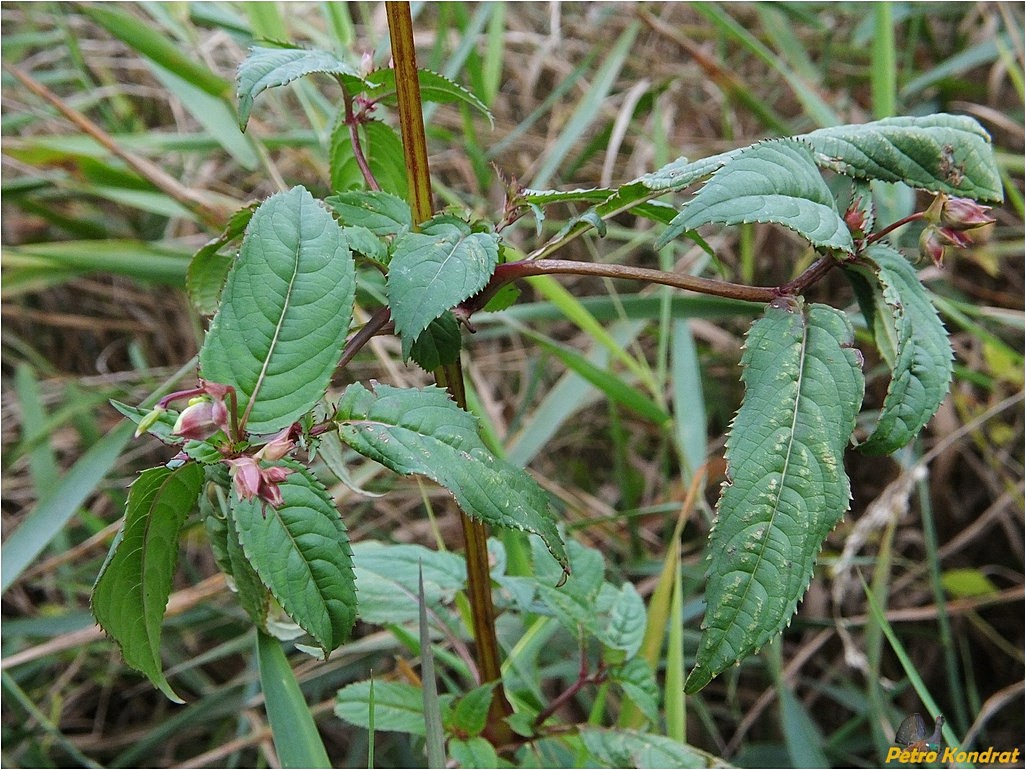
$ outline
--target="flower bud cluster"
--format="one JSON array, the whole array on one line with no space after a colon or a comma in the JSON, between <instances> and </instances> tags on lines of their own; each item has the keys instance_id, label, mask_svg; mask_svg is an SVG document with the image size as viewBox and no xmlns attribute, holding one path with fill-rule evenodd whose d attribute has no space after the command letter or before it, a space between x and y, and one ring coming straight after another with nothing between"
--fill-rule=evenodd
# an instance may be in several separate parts
<instances>
[{"instance_id":1,"label":"flower bud cluster","mask_svg":"<svg viewBox=\"0 0 1026 770\"><path fill-rule=\"evenodd\" d=\"M990 208L968 198L950 197L944 194L939 194L924 213L923 218L927 225L920 236L919 247L920 254L931 259L938 267L942 266L946 248L951 245L959 249L970 247L974 242L970 232L997 221L986 213Z\"/></svg>"},{"instance_id":2,"label":"flower bud cluster","mask_svg":"<svg viewBox=\"0 0 1026 770\"><path fill-rule=\"evenodd\" d=\"M234 487L241 500L249 500L257 499L278 509L284 502L279 485L293 471L282 466L261 467L260 461L254 456L245 455L240 457L226 460Z\"/></svg>"}]
</instances>

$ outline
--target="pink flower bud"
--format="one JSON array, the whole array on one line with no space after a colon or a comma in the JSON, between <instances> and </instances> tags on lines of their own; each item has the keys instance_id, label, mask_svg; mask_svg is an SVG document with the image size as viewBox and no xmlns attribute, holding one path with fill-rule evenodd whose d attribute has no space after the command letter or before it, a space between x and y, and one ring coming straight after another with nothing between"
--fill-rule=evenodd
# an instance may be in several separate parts
<instances>
[{"instance_id":1,"label":"pink flower bud","mask_svg":"<svg viewBox=\"0 0 1026 770\"><path fill-rule=\"evenodd\" d=\"M258 461L249 455L227 460L235 489L240 498L244 500L251 500L261 496L262 488L264 481Z\"/></svg>"},{"instance_id":2,"label":"pink flower bud","mask_svg":"<svg viewBox=\"0 0 1026 770\"><path fill-rule=\"evenodd\" d=\"M270 439L260 450L256 455L258 458L270 461L274 461L280 459L288 454L294 448L295 443L290 437L292 426L284 429Z\"/></svg>"},{"instance_id":3,"label":"pink flower bud","mask_svg":"<svg viewBox=\"0 0 1026 770\"><path fill-rule=\"evenodd\" d=\"M940 223L943 227L958 231L975 229L997 221L985 213L991 208L984 206L969 198L952 197L947 199L942 206L940 218Z\"/></svg>"},{"instance_id":4,"label":"pink flower bud","mask_svg":"<svg viewBox=\"0 0 1026 770\"><path fill-rule=\"evenodd\" d=\"M844 215L844 221L855 238L860 238L865 236L865 229L867 218L865 211L855 207L853 206L846 211Z\"/></svg>"},{"instance_id":5,"label":"pink flower bud","mask_svg":"<svg viewBox=\"0 0 1026 770\"><path fill-rule=\"evenodd\" d=\"M261 473L264 480L270 484L277 484L283 481L292 473L291 469L281 466L272 466L262 469Z\"/></svg>"},{"instance_id":6,"label":"pink flower bud","mask_svg":"<svg viewBox=\"0 0 1026 770\"><path fill-rule=\"evenodd\" d=\"M195 439L200 440L208 438L220 429L213 417L213 402L203 400L188 406L180 414L173 429L172 434L181 436L187 439Z\"/></svg>"},{"instance_id":7,"label":"pink flower bud","mask_svg":"<svg viewBox=\"0 0 1026 770\"><path fill-rule=\"evenodd\" d=\"M260 494L260 499L276 509L282 506L284 501L280 488L274 484L265 484L261 485Z\"/></svg>"},{"instance_id":8,"label":"pink flower bud","mask_svg":"<svg viewBox=\"0 0 1026 770\"><path fill-rule=\"evenodd\" d=\"M958 248L966 248L972 245L973 241L971 236L964 232L955 229L944 227L940 227L937 232L942 241Z\"/></svg>"}]
</instances>

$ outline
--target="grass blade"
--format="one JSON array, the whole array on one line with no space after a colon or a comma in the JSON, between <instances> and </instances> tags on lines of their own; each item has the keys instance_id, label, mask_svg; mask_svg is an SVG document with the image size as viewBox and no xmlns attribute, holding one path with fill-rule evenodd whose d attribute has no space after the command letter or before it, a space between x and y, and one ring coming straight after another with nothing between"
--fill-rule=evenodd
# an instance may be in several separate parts
<instances>
[{"instance_id":1,"label":"grass blade","mask_svg":"<svg viewBox=\"0 0 1026 770\"><path fill-rule=\"evenodd\" d=\"M422 567L418 576L419 630L421 661L421 672L425 726L425 736L427 756L427 768L445 768L444 733L434 667L434 658L431 644L424 587Z\"/></svg>"},{"instance_id":2,"label":"grass blade","mask_svg":"<svg viewBox=\"0 0 1026 770\"><path fill-rule=\"evenodd\" d=\"M874 24L875 28L872 45L872 63L870 72L872 100L874 115L878 119L894 115L896 111L896 61L894 24L892 6L890 2L880 2L873 5Z\"/></svg>"},{"instance_id":3,"label":"grass blade","mask_svg":"<svg viewBox=\"0 0 1026 770\"><path fill-rule=\"evenodd\" d=\"M278 640L261 631L257 631L257 658L266 709L277 753L282 766L286 768L328 768L332 766L298 683Z\"/></svg>"}]
</instances>

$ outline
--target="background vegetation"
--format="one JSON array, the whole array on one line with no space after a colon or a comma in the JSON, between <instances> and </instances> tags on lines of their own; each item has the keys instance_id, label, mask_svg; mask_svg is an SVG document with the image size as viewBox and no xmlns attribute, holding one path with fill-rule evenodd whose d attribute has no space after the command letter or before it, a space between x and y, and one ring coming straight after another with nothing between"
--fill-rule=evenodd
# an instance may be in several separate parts
<instances>
[{"instance_id":1,"label":"background vegetation","mask_svg":"<svg viewBox=\"0 0 1026 770\"><path fill-rule=\"evenodd\" d=\"M766 137L897 114L967 112L993 133L1007 199L986 241L926 274L958 353L951 395L917 445L889 459L850 456L854 509L831 537L809 595L784 638L688 700L687 740L740 766L877 765L897 723L930 693L967 748L1023 746L1023 9L1013 3L874 4L440 3L415 6L421 64L463 82L491 107L496 125L453 107L427 108L438 203L461 203L490 218L501 210L504 178L537 188L610 184L637 177L680 154L697 158ZM275 763L253 663L251 627L216 570L199 526L190 529L165 632L165 666L189 705L176 707L127 667L92 622L87 596L122 514L127 487L137 470L166 460L166 449L150 440L131 443L108 399L137 403L193 360L204 326L183 293L188 258L219 230L194 212L193 200L228 211L296 183L325 195L335 92L310 80L263 96L245 136L236 127L229 81L254 38L286 39L387 63L384 10L376 3L231 3L119 4L3 3L3 56L3 399L3 765L8 766L267 766ZM591 279L564 281L610 336L544 284L529 288L516 308L485 319L469 344L468 372L478 409L512 461L526 464L558 500L569 534L605 554L614 584L630 579L647 599L683 516L683 650L693 656L702 609L702 554L722 469L723 434L740 398L737 363L747 318L721 317L714 303L689 305L686 333L675 323L680 301L667 292ZM780 228L747 225L711 235L716 261L695 247L639 248L649 225L625 217L602 238L582 238L570 246L574 258L682 267L764 285L786 282L811 256ZM332 715L336 689L372 671L383 680L409 681L416 663L401 634L362 624L354 641L324 664L297 653L293 661L336 766L367 765L368 736ZM366 489L395 492L381 500L334 489L354 540L457 544L458 522L445 494L424 483L387 477L369 463L352 471ZM673 433L618 405L609 393L642 377L690 409ZM425 383L425 373L402 365L397 341L381 338L348 371L399 385ZM551 698L577 675L575 641L556 635L537 661ZM569 357L536 345L530 330L585 355L614 375L600 388L567 371ZM707 483L694 505L684 505L691 469L677 467L672 442L679 438L708 460ZM382 734L375 745L377 764L418 766L424 760L419 745ZM597 693L586 687L564 706L568 721L586 720ZM876 361L868 360L869 398L878 403L887 384ZM155 186L134 171L138 158L167 172L167 185ZM910 204L901 190L884 190L882 219ZM64 115L14 75L16 69L58 96ZM538 240L529 218L509 235L527 249ZM869 610L859 574L883 607L883 620ZM891 631L921 681L917 687L887 634ZM843 280L816 288L834 298L848 296ZM914 253L917 232L909 231L898 243ZM69 111L85 116L97 129L69 121Z\"/></svg>"}]
</instances>

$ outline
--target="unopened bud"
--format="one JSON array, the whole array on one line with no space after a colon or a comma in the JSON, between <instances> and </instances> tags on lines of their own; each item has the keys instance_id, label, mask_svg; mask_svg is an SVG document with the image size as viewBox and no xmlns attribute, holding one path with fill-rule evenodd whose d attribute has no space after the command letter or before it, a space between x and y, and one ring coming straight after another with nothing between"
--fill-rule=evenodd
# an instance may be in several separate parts
<instances>
[{"instance_id":1,"label":"unopened bud","mask_svg":"<svg viewBox=\"0 0 1026 770\"><path fill-rule=\"evenodd\" d=\"M958 231L970 230L994 223L996 220L986 214L990 207L982 205L969 198L951 197L944 202L941 210L940 223L943 227Z\"/></svg>"},{"instance_id":2,"label":"unopened bud","mask_svg":"<svg viewBox=\"0 0 1026 770\"><path fill-rule=\"evenodd\" d=\"M284 429L270 439L260 450L256 455L258 458L270 461L274 461L280 459L288 454L295 447L295 442L290 438L291 426Z\"/></svg>"},{"instance_id":3,"label":"unopened bud","mask_svg":"<svg viewBox=\"0 0 1026 770\"><path fill-rule=\"evenodd\" d=\"M236 491L240 499L251 500L260 496L263 479L258 461L250 456L243 456L238 458L230 459L226 461L230 467L230 473Z\"/></svg>"},{"instance_id":4,"label":"unopened bud","mask_svg":"<svg viewBox=\"0 0 1026 770\"><path fill-rule=\"evenodd\" d=\"M927 227L922 231L919 241L919 252L922 257L931 259L937 267L943 267L943 261L945 249L945 244L935 228Z\"/></svg>"},{"instance_id":5,"label":"unopened bud","mask_svg":"<svg viewBox=\"0 0 1026 770\"><path fill-rule=\"evenodd\" d=\"M208 438L220 429L213 419L213 403L204 399L196 401L181 412L171 433L187 439L195 439L200 440Z\"/></svg>"}]
</instances>

